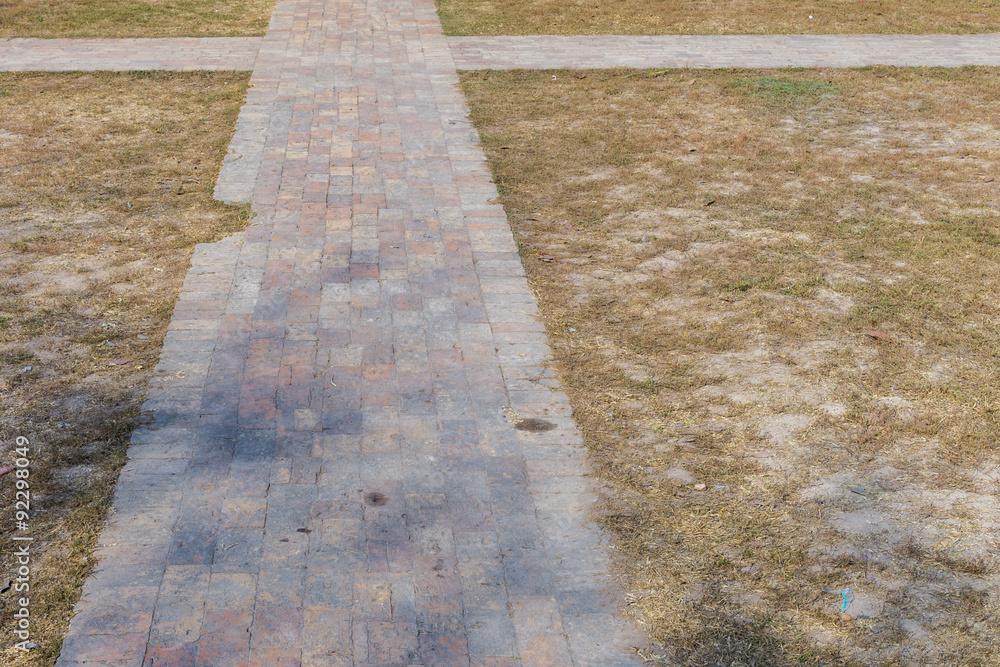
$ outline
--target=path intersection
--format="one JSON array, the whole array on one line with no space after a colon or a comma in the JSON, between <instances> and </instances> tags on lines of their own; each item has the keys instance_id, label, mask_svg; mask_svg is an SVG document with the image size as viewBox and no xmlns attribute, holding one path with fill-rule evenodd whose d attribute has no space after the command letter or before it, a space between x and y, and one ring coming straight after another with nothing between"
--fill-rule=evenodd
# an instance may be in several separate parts
<instances>
[{"instance_id":1,"label":"path intersection","mask_svg":"<svg viewBox=\"0 0 1000 667\"><path fill-rule=\"evenodd\" d=\"M608 540L589 514L596 499L580 435L551 366L551 352L507 222L457 83L456 69L527 67L848 66L871 64L1000 65L998 36L651 37L443 37L432 0L281 0L264 38L112 40L0 40L0 70L252 69L249 93L214 194L222 200L252 203L255 223L243 234L197 248L174 314L145 407L153 422L134 433L109 520L57 665L451 666L640 665L635 650L648 640L621 614L622 599L610 575Z\"/></svg>"},{"instance_id":2,"label":"path intersection","mask_svg":"<svg viewBox=\"0 0 1000 667\"><path fill-rule=\"evenodd\" d=\"M114 513L100 540L97 570L87 583L58 665L492 665L627 665L639 662L631 648L641 641L620 613L602 532L587 520L594 498L579 434L551 369L549 346L510 231L459 89L454 61L430 0L345 1L293 0L278 4L257 56L245 107L215 192L220 199L253 202L254 224L241 237L198 248L174 313L146 407L155 424L136 432L118 487Z\"/></svg>"},{"instance_id":3,"label":"path intersection","mask_svg":"<svg viewBox=\"0 0 1000 667\"><path fill-rule=\"evenodd\" d=\"M494 69L584 69L622 67L643 68L740 68L904 66L925 66L1000 65L1000 34L970 35L737 35L715 36L689 35L642 36L591 35L587 36L462 36L445 38L458 70ZM0 39L0 71L187 70L253 70L262 37L228 38L66 39Z\"/></svg>"}]
</instances>

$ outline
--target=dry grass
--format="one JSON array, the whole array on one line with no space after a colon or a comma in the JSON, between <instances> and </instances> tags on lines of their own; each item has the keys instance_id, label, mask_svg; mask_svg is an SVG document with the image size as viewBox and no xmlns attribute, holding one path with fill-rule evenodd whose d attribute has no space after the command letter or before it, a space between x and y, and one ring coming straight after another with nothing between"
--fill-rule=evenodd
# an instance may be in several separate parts
<instances>
[{"instance_id":1,"label":"dry grass","mask_svg":"<svg viewBox=\"0 0 1000 667\"><path fill-rule=\"evenodd\" d=\"M997 577L1000 406L1000 273L1000 71L969 68L957 70L638 72L466 72L463 84L552 338L555 354L595 463L614 496L606 521L618 538L622 573L634 607L662 643L662 665L997 664L1000 593ZM841 591L849 586L856 598L841 619Z\"/></svg>"},{"instance_id":2,"label":"dry grass","mask_svg":"<svg viewBox=\"0 0 1000 667\"><path fill-rule=\"evenodd\" d=\"M445 33L450 35L599 34L798 34L987 33L1000 31L1000 3L995 0L916 0L904 3L891 0L855 0L825 3L796 0L750 0L719 2L664 0L578 0L572 3L561 0L436 0Z\"/></svg>"},{"instance_id":3,"label":"dry grass","mask_svg":"<svg viewBox=\"0 0 1000 667\"><path fill-rule=\"evenodd\" d=\"M13 648L13 619L5 612L0 623L0 661L5 665L50 665L57 654L81 583L93 564L91 554L124 454L194 243L210 241L243 228L248 216L247 207L225 206L211 199L211 191L246 88L247 73L133 73L96 75L0 74L0 398L2 462L9 465L16 435L32 442L31 470L33 558L31 590L32 640L40 646L28 655ZM14 474L1 479L0 542L11 545ZM0 551L0 569L5 583L15 570L10 547ZM13 610L14 590L0 595L6 611Z\"/></svg>"},{"instance_id":4,"label":"dry grass","mask_svg":"<svg viewBox=\"0 0 1000 667\"><path fill-rule=\"evenodd\" d=\"M34 0L1 0L0 5L0 38L23 37L53 38L142 37L211 37L264 35L276 0L67 0L52 1Z\"/></svg>"}]
</instances>

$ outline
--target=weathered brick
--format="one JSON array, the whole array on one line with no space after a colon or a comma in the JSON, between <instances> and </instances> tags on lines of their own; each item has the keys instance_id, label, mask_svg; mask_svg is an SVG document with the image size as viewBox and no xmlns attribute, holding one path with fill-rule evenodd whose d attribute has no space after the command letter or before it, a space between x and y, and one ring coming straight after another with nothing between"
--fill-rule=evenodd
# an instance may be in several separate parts
<instances>
[{"instance_id":1,"label":"weathered brick","mask_svg":"<svg viewBox=\"0 0 1000 667\"><path fill-rule=\"evenodd\" d=\"M241 236L197 247L146 403L153 425L135 433L133 459L120 479L115 517L102 536L104 557L73 621L61 661L68 666L83 657L137 664L285 665L543 665L624 664L632 659L627 625L617 625L601 532L585 525L592 500L581 439L554 371L542 322L481 150L464 118L468 112L456 87L455 64L429 2L390 0L373 13L365 4L280 0L258 53L253 80L216 194L253 203L255 223ZM514 430L501 410L509 405L522 414L551 420L558 428L541 434ZM582 630L585 620L610 635L599 641ZM97 653L91 635L108 639ZM334 47L336 60L317 55Z\"/></svg>"}]
</instances>

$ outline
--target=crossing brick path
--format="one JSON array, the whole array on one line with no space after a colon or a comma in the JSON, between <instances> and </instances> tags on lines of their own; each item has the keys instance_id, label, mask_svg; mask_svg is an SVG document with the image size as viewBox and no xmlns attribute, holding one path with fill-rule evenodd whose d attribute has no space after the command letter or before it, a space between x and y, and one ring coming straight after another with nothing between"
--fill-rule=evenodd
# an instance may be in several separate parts
<instances>
[{"instance_id":1,"label":"crossing brick path","mask_svg":"<svg viewBox=\"0 0 1000 667\"><path fill-rule=\"evenodd\" d=\"M529 69L634 67L638 68L819 67L857 67L873 65L922 66L1000 65L1000 34L972 35L847 35L631 36L463 36L446 38L457 69ZM45 40L33 39L0 39L0 71L49 70L210 69L252 70L261 38L238 38ZM271 33L263 41L278 44L275 33Z\"/></svg>"},{"instance_id":2,"label":"crossing brick path","mask_svg":"<svg viewBox=\"0 0 1000 667\"><path fill-rule=\"evenodd\" d=\"M248 665L610 666L639 664L633 649L646 641L619 613L623 605L610 575L606 537L590 520L596 496L568 403L551 368L549 347L507 223L456 84L457 68L814 66L1000 64L998 36L442 37L432 0L281 0L264 38L105 40L0 40L0 70L253 69L251 87L215 193L221 200L253 202L254 225L244 234L198 248L174 313L146 407L153 421L135 434L97 554L100 564L86 585L57 665Z\"/></svg>"},{"instance_id":3,"label":"crossing brick path","mask_svg":"<svg viewBox=\"0 0 1000 667\"><path fill-rule=\"evenodd\" d=\"M260 36L234 38L85 39L0 39L0 71L67 71L186 70L252 70L261 40Z\"/></svg>"},{"instance_id":4,"label":"crossing brick path","mask_svg":"<svg viewBox=\"0 0 1000 667\"><path fill-rule=\"evenodd\" d=\"M451 37L449 41L457 67L461 69L527 69L632 67L641 68L697 68L852 67L874 65L927 66L1000 65L1000 35L776 35L627 37L617 36L535 36Z\"/></svg>"},{"instance_id":5,"label":"crossing brick path","mask_svg":"<svg viewBox=\"0 0 1000 667\"><path fill-rule=\"evenodd\" d=\"M632 649L643 641L620 612L603 533L589 521L594 497L580 438L549 362L550 353L511 233L457 86L455 65L430 0L289 0L278 5L254 66L251 93L229 161L253 202L254 224L244 235L197 249L169 330L147 404L155 423L137 432L117 489L114 513L100 539L97 570L86 585L58 665L249 665L608 666L640 663ZM240 172L237 151L247 133L263 137L258 168Z\"/></svg>"}]
</instances>

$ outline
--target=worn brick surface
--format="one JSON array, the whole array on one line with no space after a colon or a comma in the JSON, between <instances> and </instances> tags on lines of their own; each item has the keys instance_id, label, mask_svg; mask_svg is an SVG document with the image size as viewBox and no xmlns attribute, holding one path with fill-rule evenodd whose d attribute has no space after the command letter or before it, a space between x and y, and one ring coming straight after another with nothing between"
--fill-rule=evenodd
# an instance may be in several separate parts
<instances>
[{"instance_id":1,"label":"worn brick surface","mask_svg":"<svg viewBox=\"0 0 1000 667\"><path fill-rule=\"evenodd\" d=\"M448 42L440 31L432 0L280 1L257 54L251 87L217 192L222 199L248 198L256 211L252 228L236 238L197 247L146 403L153 423L138 431L116 495L116 511L101 537L100 565L87 584L59 661L62 666L92 660L139 665L515 665L636 664L633 648L645 641L620 613L603 534L587 518L593 499L582 442L550 364L550 351L505 216L467 116ZM556 428L536 434L515 429L516 415L550 420ZM582 629L588 623L601 630L597 640Z\"/></svg>"},{"instance_id":2,"label":"worn brick surface","mask_svg":"<svg viewBox=\"0 0 1000 667\"><path fill-rule=\"evenodd\" d=\"M252 70L261 41L261 37L237 37L233 38L152 38L98 39L0 39L0 71L87 71L108 70L115 71L138 70Z\"/></svg>"},{"instance_id":3,"label":"worn brick surface","mask_svg":"<svg viewBox=\"0 0 1000 667\"><path fill-rule=\"evenodd\" d=\"M738 35L716 36L694 35L644 36L595 35L591 36L464 36L447 38L458 69L543 69L566 68L577 69L623 67L647 68L814 67L857 67L873 65L922 66L1000 65L1000 34L974 35Z\"/></svg>"},{"instance_id":4,"label":"worn brick surface","mask_svg":"<svg viewBox=\"0 0 1000 667\"><path fill-rule=\"evenodd\" d=\"M1000 36L993 34L972 35L688 35L638 36L600 35L574 36L460 36L446 38L458 69L568 68L575 69L622 67L651 68L806 67L856 67L872 65L923 66L1000 65ZM207 38L53 39L0 39L0 71L191 70L253 70L259 50L272 55L285 44L273 30L265 37ZM243 160L257 133L269 126L272 106L287 106L287 100L280 101L268 92L252 94L241 118L240 149L233 153L233 161ZM303 200L315 200L326 186L338 186L340 174L331 174L331 178L303 185ZM224 179L236 188L237 173ZM247 168L238 171L249 188ZM240 190L239 195L249 202L250 190ZM385 155L386 160L400 161L400 155ZM259 160L250 168L259 169ZM255 149L250 157L260 157Z\"/></svg>"}]
</instances>

